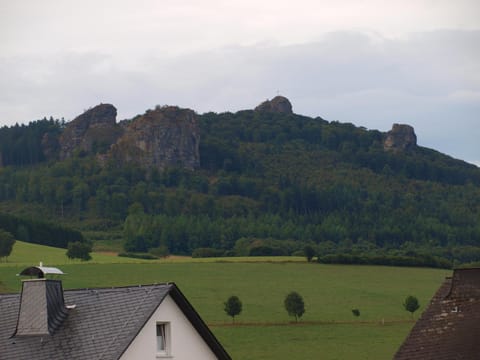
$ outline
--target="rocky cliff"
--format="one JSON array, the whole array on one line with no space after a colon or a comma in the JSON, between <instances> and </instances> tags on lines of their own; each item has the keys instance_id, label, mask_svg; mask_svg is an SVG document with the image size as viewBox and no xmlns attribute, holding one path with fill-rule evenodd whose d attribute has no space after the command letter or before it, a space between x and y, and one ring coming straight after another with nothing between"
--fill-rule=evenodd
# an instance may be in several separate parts
<instances>
[{"instance_id":1,"label":"rocky cliff","mask_svg":"<svg viewBox=\"0 0 480 360\"><path fill-rule=\"evenodd\" d=\"M82 151L89 154L100 153L105 153L113 143L115 143L122 133L121 127L116 124L117 109L112 105L108 104L100 104L82 114L69 123L66 127L59 139L59 143L60 149L59 156L61 160L71 157L77 151Z\"/></svg>"},{"instance_id":2,"label":"rocky cliff","mask_svg":"<svg viewBox=\"0 0 480 360\"><path fill-rule=\"evenodd\" d=\"M179 108L174 106L168 106L148 111L128 124L123 135L111 148L107 156L120 163L134 163L148 169L156 168L162 171L165 167L178 166L192 170L199 167L199 149L200 133L196 115L192 110Z\"/></svg>"},{"instance_id":3,"label":"rocky cliff","mask_svg":"<svg viewBox=\"0 0 480 360\"><path fill-rule=\"evenodd\" d=\"M384 149L388 151L392 151L396 152L403 151L409 151L415 149L417 145L417 138L413 127L409 125L401 124L393 124L392 130L387 133L384 142Z\"/></svg>"},{"instance_id":4,"label":"rocky cliff","mask_svg":"<svg viewBox=\"0 0 480 360\"><path fill-rule=\"evenodd\" d=\"M266 112L271 112L285 114L292 114L292 106L290 102L286 97L280 96L275 96L272 100L268 100L262 103L255 108L255 111Z\"/></svg>"},{"instance_id":5,"label":"rocky cliff","mask_svg":"<svg viewBox=\"0 0 480 360\"><path fill-rule=\"evenodd\" d=\"M79 152L83 152L87 154L96 154L98 159L103 163L112 160L120 164L127 163L133 163L148 169L156 168L160 170L170 166L179 166L189 169L196 169L199 165L199 141L200 137L196 114L191 110L171 106L149 110L143 115L135 118L129 122L116 123L117 108L109 104L101 104L83 113L68 124L59 139L59 156L61 160L68 158ZM55 148L52 139L44 138L44 149Z\"/></svg>"}]
</instances>

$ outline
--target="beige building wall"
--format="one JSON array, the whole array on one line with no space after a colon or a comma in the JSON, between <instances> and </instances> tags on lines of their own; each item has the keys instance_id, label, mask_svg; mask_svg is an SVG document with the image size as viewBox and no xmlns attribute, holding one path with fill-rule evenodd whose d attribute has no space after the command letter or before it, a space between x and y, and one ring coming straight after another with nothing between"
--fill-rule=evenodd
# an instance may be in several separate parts
<instances>
[{"instance_id":1,"label":"beige building wall","mask_svg":"<svg viewBox=\"0 0 480 360\"><path fill-rule=\"evenodd\" d=\"M166 359L185 360L207 360L216 359L215 355L201 337L170 296L169 294L161 304L122 356L120 360L135 360L139 359L146 360ZM157 323L166 323L168 330L167 346L168 350L168 354L162 354L157 352L157 344L156 327Z\"/></svg>"}]
</instances>

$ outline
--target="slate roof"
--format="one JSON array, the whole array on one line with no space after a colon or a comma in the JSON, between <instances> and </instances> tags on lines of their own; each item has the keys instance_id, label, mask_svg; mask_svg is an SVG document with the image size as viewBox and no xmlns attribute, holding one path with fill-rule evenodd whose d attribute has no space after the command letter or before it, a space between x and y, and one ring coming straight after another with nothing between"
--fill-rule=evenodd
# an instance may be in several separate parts
<instances>
[{"instance_id":1,"label":"slate roof","mask_svg":"<svg viewBox=\"0 0 480 360\"><path fill-rule=\"evenodd\" d=\"M0 360L45 359L96 359L101 360L118 359L130 344L167 295L170 295L219 359L230 359L229 356L175 284L172 283L130 287L69 290L64 291L65 305L75 304L76 308L68 310L68 315L53 335L35 336L12 336L16 330L20 300L20 294L12 294L0 295Z\"/></svg>"},{"instance_id":2,"label":"slate roof","mask_svg":"<svg viewBox=\"0 0 480 360\"><path fill-rule=\"evenodd\" d=\"M459 269L455 270L452 278L447 278L433 297L430 304L415 325L408 336L395 355L394 360L413 360L417 359L428 360L463 360L480 359L480 268L474 269Z\"/></svg>"}]
</instances>

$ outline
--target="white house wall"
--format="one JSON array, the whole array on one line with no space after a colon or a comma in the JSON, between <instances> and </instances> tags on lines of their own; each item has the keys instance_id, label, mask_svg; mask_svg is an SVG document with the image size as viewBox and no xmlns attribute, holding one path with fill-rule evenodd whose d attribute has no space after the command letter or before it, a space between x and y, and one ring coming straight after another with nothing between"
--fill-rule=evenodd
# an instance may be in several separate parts
<instances>
[{"instance_id":1,"label":"white house wall","mask_svg":"<svg viewBox=\"0 0 480 360\"><path fill-rule=\"evenodd\" d=\"M216 357L180 309L169 295L163 301L151 318L148 321L120 359L123 360L134 360L141 359L143 360L168 358L178 360L205 360L216 359ZM156 323L170 323L170 356L162 356L157 354Z\"/></svg>"}]
</instances>

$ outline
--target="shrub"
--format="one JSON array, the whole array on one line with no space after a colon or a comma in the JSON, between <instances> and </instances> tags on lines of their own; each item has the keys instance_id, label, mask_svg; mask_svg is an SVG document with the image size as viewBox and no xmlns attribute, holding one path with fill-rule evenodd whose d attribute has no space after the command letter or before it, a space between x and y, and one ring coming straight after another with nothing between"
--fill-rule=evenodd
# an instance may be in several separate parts
<instances>
[{"instance_id":1,"label":"shrub","mask_svg":"<svg viewBox=\"0 0 480 360\"><path fill-rule=\"evenodd\" d=\"M149 253L156 257L161 257L159 258L166 257L169 255L169 248L163 245L158 247L149 249Z\"/></svg>"},{"instance_id":2,"label":"shrub","mask_svg":"<svg viewBox=\"0 0 480 360\"><path fill-rule=\"evenodd\" d=\"M236 255L235 251L233 250L228 250L224 252L223 256L228 257L235 257Z\"/></svg>"},{"instance_id":3,"label":"shrub","mask_svg":"<svg viewBox=\"0 0 480 360\"><path fill-rule=\"evenodd\" d=\"M212 248L198 248L194 250L193 249L192 256L194 258L203 258L218 257L223 256L224 252L223 250Z\"/></svg>"},{"instance_id":4,"label":"shrub","mask_svg":"<svg viewBox=\"0 0 480 360\"><path fill-rule=\"evenodd\" d=\"M92 259L90 253L92 250L92 245L86 242L69 242L68 245L66 255L69 259L79 259L83 261L87 261Z\"/></svg>"},{"instance_id":5,"label":"shrub","mask_svg":"<svg viewBox=\"0 0 480 360\"><path fill-rule=\"evenodd\" d=\"M13 248L13 246L16 240L15 239L13 235L9 232L0 229L0 258L5 257L6 259L10 255Z\"/></svg>"},{"instance_id":6,"label":"shrub","mask_svg":"<svg viewBox=\"0 0 480 360\"><path fill-rule=\"evenodd\" d=\"M328 255L318 258L318 263L333 264L349 264L372 265L401 266L441 268L449 269L453 266L448 260L428 255L408 256L392 256L385 255L377 256L361 255L339 254L334 255Z\"/></svg>"},{"instance_id":7,"label":"shrub","mask_svg":"<svg viewBox=\"0 0 480 360\"><path fill-rule=\"evenodd\" d=\"M150 260L154 260L159 258L150 254L141 253L123 252L122 252L117 255L120 257L125 257L141 259Z\"/></svg>"},{"instance_id":8,"label":"shrub","mask_svg":"<svg viewBox=\"0 0 480 360\"><path fill-rule=\"evenodd\" d=\"M242 237L235 242L234 250L237 256L287 256L289 255L304 256L304 248L307 244L305 242L293 240L281 240L270 238L264 238ZM262 248L255 249L259 247L266 247L271 249ZM251 255L252 250L254 254L259 254L257 255Z\"/></svg>"},{"instance_id":9,"label":"shrub","mask_svg":"<svg viewBox=\"0 0 480 360\"><path fill-rule=\"evenodd\" d=\"M312 262L311 261L315 255L315 250L312 246L308 245L307 244L304 248L304 254L307 259L308 262Z\"/></svg>"},{"instance_id":10,"label":"shrub","mask_svg":"<svg viewBox=\"0 0 480 360\"><path fill-rule=\"evenodd\" d=\"M289 254L282 248L268 246L264 245L258 245L260 246L253 247L250 249L249 256L285 256Z\"/></svg>"},{"instance_id":11,"label":"shrub","mask_svg":"<svg viewBox=\"0 0 480 360\"><path fill-rule=\"evenodd\" d=\"M303 250L298 250L294 251L291 255L292 256L298 257L302 257L306 255L305 254Z\"/></svg>"}]
</instances>

